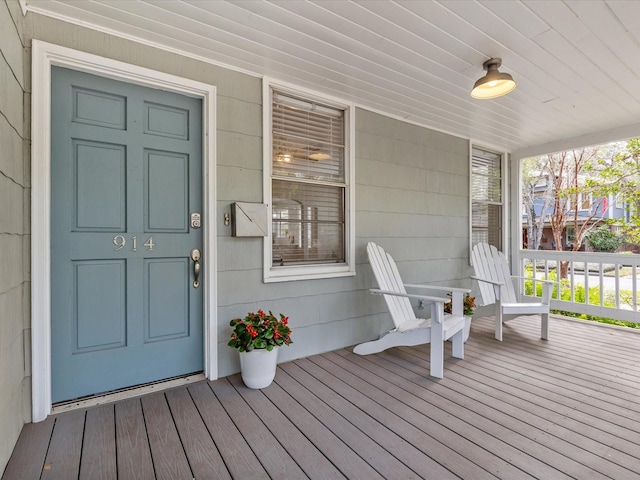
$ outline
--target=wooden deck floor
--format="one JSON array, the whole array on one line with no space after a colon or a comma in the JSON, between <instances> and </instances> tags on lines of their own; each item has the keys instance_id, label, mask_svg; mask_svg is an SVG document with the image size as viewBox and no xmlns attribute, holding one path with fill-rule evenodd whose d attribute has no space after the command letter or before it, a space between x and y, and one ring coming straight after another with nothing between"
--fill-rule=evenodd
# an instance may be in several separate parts
<instances>
[{"instance_id":1,"label":"wooden deck floor","mask_svg":"<svg viewBox=\"0 0 640 480\"><path fill-rule=\"evenodd\" d=\"M211 382L204 381L134 399L52 416L42 423L26 425L2 479L198 479L406 479L522 479L640 479L640 332L552 317L549 342L539 340L539 320L532 316L506 324L503 343L493 340L491 319L475 319L463 360L452 359L447 346L444 380L428 377L428 346L395 349L362 358L346 349L279 365L275 383L259 392L245 388L237 375Z\"/></svg>"}]
</instances>

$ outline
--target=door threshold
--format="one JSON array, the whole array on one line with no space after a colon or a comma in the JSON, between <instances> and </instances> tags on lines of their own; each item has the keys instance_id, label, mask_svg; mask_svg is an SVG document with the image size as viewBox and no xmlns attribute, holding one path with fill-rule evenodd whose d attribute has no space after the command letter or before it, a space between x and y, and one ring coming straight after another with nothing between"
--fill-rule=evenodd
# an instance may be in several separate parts
<instances>
[{"instance_id":1,"label":"door threshold","mask_svg":"<svg viewBox=\"0 0 640 480\"><path fill-rule=\"evenodd\" d=\"M119 390L58 403L53 405L51 414L57 414L74 410L92 407L140 396L200 381L207 379L203 372L185 376L172 378Z\"/></svg>"}]
</instances>

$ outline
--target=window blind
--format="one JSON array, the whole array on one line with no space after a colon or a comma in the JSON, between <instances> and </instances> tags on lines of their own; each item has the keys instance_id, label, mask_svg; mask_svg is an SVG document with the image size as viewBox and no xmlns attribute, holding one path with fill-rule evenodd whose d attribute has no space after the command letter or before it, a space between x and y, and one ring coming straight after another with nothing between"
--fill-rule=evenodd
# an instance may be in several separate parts
<instances>
[{"instance_id":1,"label":"window blind","mask_svg":"<svg viewBox=\"0 0 640 480\"><path fill-rule=\"evenodd\" d=\"M474 148L472 150L472 198L477 201L498 202L502 201L501 155Z\"/></svg>"},{"instance_id":2,"label":"window blind","mask_svg":"<svg viewBox=\"0 0 640 480\"><path fill-rule=\"evenodd\" d=\"M488 243L495 246L500 250L502 249L502 226L503 222L502 215L502 155L497 153L473 147L471 163L471 190L472 206L471 219L472 229L471 236L473 245L480 243Z\"/></svg>"},{"instance_id":3,"label":"window blind","mask_svg":"<svg viewBox=\"0 0 640 480\"><path fill-rule=\"evenodd\" d=\"M334 108L276 93L272 105L273 176L302 178L326 182L344 183L344 111Z\"/></svg>"}]
</instances>

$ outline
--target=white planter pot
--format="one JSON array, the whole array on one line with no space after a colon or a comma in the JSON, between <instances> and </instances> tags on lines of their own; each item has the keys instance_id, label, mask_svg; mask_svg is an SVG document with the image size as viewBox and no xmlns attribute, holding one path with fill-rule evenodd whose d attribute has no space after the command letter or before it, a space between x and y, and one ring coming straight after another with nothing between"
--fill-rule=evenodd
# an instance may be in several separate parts
<instances>
[{"instance_id":1,"label":"white planter pot","mask_svg":"<svg viewBox=\"0 0 640 480\"><path fill-rule=\"evenodd\" d=\"M275 377L278 352L278 348L273 348L270 352L265 349L255 349L249 352L240 352L240 359L242 379L244 383L248 388L257 389L265 388L270 385Z\"/></svg>"},{"instance_id":2,"label":"white planter pot","mask_svg":"<svg viewBox=\"0 0 640 480\"><path fill-rule=\"evenodd\" d=\"M466 343L469 337L472 318L472 316L464 316L465 323L464 332L464 342Z\"/></svg>"}]
</instances>

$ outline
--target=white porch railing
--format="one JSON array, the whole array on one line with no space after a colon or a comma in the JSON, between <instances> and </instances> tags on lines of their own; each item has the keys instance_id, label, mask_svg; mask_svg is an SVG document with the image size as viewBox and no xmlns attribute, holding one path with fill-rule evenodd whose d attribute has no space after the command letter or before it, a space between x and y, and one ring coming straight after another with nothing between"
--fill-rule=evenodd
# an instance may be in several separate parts
<instances>
[{"instance_id":1,"label":"white porch railing","mask_svg":"<svg viewBox=\"0 0 640 480\"><path fill-rule=\"evenodd\" d=\"M640 323L640 311L638 293L638 285L640 281L640 255L587 252L562 252L547 250L518 250L514 256L515 274L531 277L534 270L536 279L552 280L555 284L551 304L552 309L616 319ZM525 298L531 298L536 290L540 296L541 283L533 280L522 281L519 286ZM566 277L561 279L560 270L563 262L566 266Z\"/></svg>"}]
</instances>

